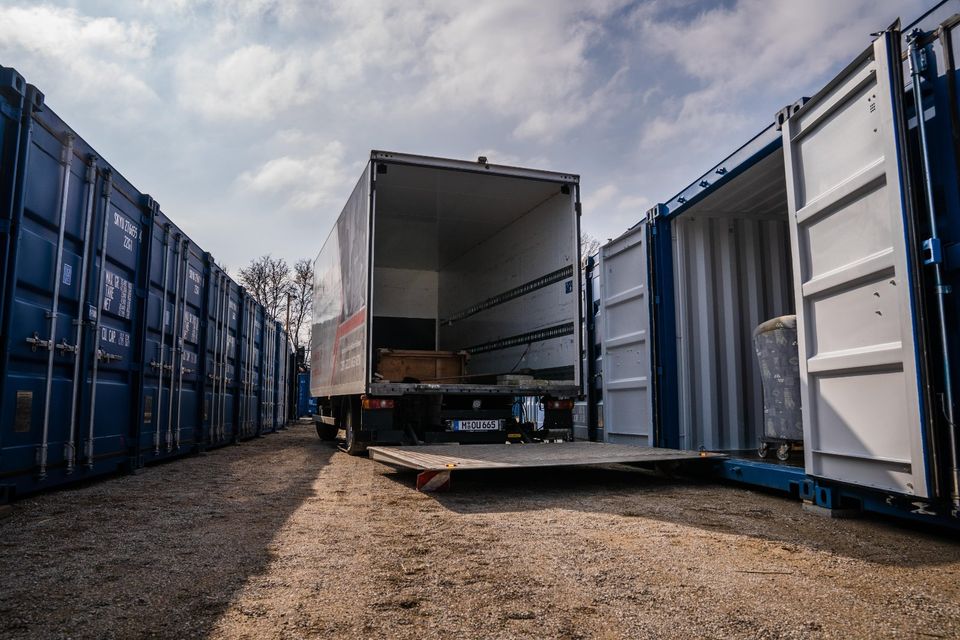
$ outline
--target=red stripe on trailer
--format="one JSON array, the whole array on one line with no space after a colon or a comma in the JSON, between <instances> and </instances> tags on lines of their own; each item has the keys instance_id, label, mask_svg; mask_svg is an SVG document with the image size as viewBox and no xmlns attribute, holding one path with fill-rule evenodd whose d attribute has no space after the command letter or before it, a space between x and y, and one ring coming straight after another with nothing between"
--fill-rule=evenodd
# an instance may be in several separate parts
<instances>
[{"instance_id":1,"label":"red stripe on trailer","mask_svg":"<svg viewBox=\"0 0 960 640\"><path fill-rule=\"evenodd\" d=\"M366 307L364 307L338 326L335 336L334 345L331 361L331 370L329 383L334 385L334 380L338 371L337 360L340 349L340 340L346 335L362 325L366 319Z\"/></svg>"},{"instance_id":2,"label":"red stripe on trailer","mask_svg":"<svg viewBox=\"0 0 960 640\"><path fill-rule=\"evenodd\" d=\"M362 325L366 318L366 307L363 307L352 316L338 326L336 337L340 338L354 329Z\"/></svg>"},{"instance_id":3,"label":"red stripe on trailer","mask_svg":"<svg viewBox=\"0 0 960 640\"><path fill-rule=\"evenodd\" d=\"M427 470L418 474L416 484L417 490L425 492L436 492L449 490L451 477L450 471L442 470Z\"/></svg>"}]
</instances>

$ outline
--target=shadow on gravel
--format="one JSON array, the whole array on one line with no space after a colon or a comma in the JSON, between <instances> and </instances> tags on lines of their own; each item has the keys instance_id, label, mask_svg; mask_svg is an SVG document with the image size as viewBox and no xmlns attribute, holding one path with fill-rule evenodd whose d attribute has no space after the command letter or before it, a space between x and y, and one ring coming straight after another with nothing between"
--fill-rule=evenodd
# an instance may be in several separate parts
<instances>
[{"instance_id":1,"label":"shadow on gravel","mask_svg":"<svg viewBox=\"0 0 960 640\"><path fill-rule=\"evenodd\" d=\"M459 514L520 513L555 509L619 517L622 522L645 519L691 527L718 534L734 535L779 542L877 564L896 566L940 565L960 561L960 544L954 532L935 531L912 524L873 516L844 520L831 519L803 512L799 501L778 494L687 478L674 478L623 465L610 465L595 467L578 467L455 472L452 476L451 492L430 494L443 507ZM386 475L414 491L415 474L397 471Z\"/></svg>"},{"instance_id":2,"label":"shadow on gravel","mask_svg":"<svg viewBox=\"0 0 960 640\"><path fill-rule=\"evenodd\" d=\"M35 497L18 503L12 516L0 522L0 636L7 638L32 637L121 638L201 636L208 633L249 577L264 572L271 560L270 542L294 510L313 495L312 484L337 449L318 441L311 427L297 426L267 437L146 470L142 474Z\"/></svg>"}]
</instances>

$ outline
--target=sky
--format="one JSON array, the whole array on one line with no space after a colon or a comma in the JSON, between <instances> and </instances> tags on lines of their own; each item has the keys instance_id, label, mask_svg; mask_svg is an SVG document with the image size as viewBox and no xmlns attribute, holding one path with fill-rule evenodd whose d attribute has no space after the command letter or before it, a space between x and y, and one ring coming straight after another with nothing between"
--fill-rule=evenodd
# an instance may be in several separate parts
<instances>
[{"instance_id":1,"label":"sky","mask_svg":"<svg viewBox=\"0 0 960 640\"><path fill-rule=\"evenodd\" d=\"M492 162L580 174L584 231L605 242L637 222L652 205L668 199L771 122L778 109L816 91L871 42L871 35L900 17L909 22L934 0L647 0L501 0L460 2L456 0L154 0L33 2L0 0L0 65L13 67L45 93L46 103L140 190L153 196L167 215L232 272L264 253L293 260L315 256L361 172L371 148L470 160L484 154Z\"/></svg>"}]
</instances>

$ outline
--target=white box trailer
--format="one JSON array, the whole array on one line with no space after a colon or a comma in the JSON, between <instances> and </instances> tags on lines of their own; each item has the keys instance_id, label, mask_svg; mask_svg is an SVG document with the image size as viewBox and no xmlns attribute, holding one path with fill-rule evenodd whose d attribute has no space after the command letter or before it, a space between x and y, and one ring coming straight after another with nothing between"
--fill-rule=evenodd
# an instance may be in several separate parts
<instances>
[{"instance_id":1,"label":"white box trailer","mask_svg":"<svg viewBox=\"0 0 960 640\"><path fill-rule=\"evenodd\" d=\"M955 518L958 497L957 446L952 403L951 356L956 356L957 289L960 230L956 136L957 98L952 84L957 75L950 49L960 18L943 13L960 5L951 1L923 18L928 26L905 39L897 27L887 31L816 95L786 108L775 123L663 205L653 208L644 221L600 249L604 432L607 441L727 452L731 457L718 466L725 477L792 491L827 508L847 504L880 510ZM757 446L764 427L764 410L752 332L762 321L791 312L797 316L804 454L784 463L757 461ZM925 55L929 70L911 79L906 43L915 61ZM916 118L915 93L927 102L922 123Z\"/></svg>"},{"instance_id":2,"label":"white box trailer","mask_svg":"<svg viewBox=\"0 0 960 640\"><path fill-rule=\"evenodd\" d=\"M511 437L570 436L573 401L581 392L581 276L579 268L579 179L577 175L465 161L373 151L353 192L316 259L314 313L311 343L311 395L321 400L320 436L330 437L343 428L350 452L361 452L367 444L438 442L503 442ZM378 365L384 357L435 359L466 358L466 371L436 379L385 374ZM540 433L523 433L522 398L537 397L546 409Z\"/></svg>"}]
</instances>

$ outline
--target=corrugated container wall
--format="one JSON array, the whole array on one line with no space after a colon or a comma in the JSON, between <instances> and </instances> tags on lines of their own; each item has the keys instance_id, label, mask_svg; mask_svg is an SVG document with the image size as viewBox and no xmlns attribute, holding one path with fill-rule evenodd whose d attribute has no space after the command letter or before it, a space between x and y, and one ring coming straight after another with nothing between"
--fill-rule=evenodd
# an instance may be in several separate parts
<instances>
[{"instance_id":1,"label":"corrugated container wall","mask_svg":"<svg viewBox=\"0 0 960 640\"><path fill-rule=\"evenodd\" d=\"M152 460L188 453L236 439L232 418L236 410L230 396L238 326L235 310L244 292L217 268L210 257L173 224L150 196L140 193L44 104L43 95L12 69L0 67L0 260L3 266L0 312L0 498L135 467ZM265 394L259 359L263 337L251 334L247 397L258 399ZM263 307L248 303L249 312L263 326Z\"/></svg>"}]
</instances>

